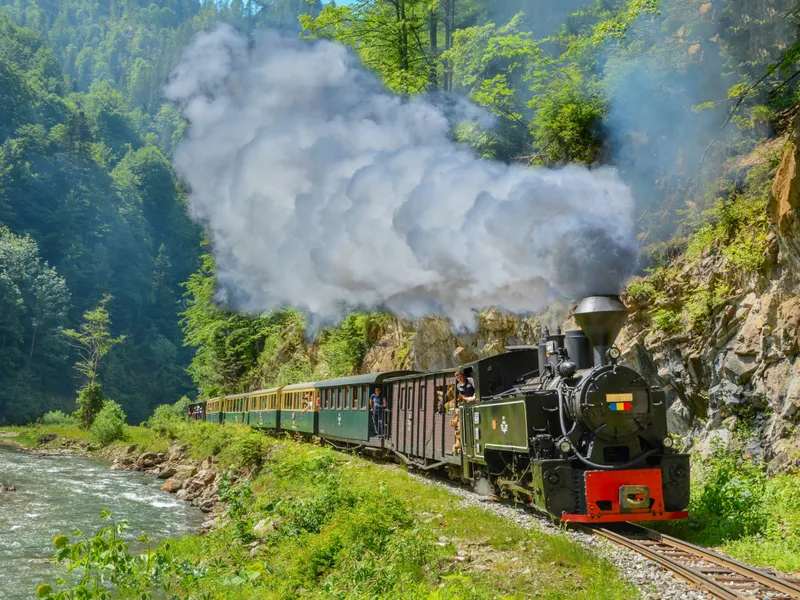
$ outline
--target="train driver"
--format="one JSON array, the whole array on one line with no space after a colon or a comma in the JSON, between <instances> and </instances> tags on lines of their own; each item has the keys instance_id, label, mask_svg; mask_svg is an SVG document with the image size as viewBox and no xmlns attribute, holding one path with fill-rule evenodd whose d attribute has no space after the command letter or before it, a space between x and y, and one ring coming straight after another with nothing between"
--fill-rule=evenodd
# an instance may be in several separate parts
<instances>
[{"instance_id":1,"label":"train driver","mask_svg":"<svg viewBox=\"0 0 800 600\"><path fill-rule=\"evenodd\" d=\"M455 375L457 383L456 385L456 389L459 401L467 402L471 402L475 401L475 391L474 380L470 377L466 377L462 370L458 370Z\"/></svg>"}]
</instances>

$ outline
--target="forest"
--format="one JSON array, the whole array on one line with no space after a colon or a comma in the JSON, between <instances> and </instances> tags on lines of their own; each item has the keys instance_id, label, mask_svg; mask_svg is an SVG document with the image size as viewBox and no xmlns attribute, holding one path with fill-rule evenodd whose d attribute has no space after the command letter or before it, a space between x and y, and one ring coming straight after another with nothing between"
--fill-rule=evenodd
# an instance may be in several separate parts
<instances>
[{"instance_id":1,"label":"forest","mask_svg":"<svg viewBox=\"0 0 800 600\"><path fill-rule=\"evenodd\" d=\"M700 231L704 248L739 237L748 243L735 247L733 264L744 271L760 269L767 242L765 196L751 193L736 161L787 130L797 109L800 11L792 0L360 0L340 5L312 0L211 1L189 0L0 0L0 424L25 423L49 410L72 411L84 380L74 367L80 358L73 334L99 306L117 343L97 369L104 396L120 402L132 423L142 422L158 405L197 395L204 397L302 379L358 373L369 350L391 328L399 339L395 363L408 362L413 327L381 312L355 312L308 340L306 315L291 306L259 315L241 314L218 300L211 243L202 228L187 216L185 187L172 166L172 154L188 127L178 107L167 101L162 91L183 50L196 34L224 21L249 34L275 27L306 39L329 38L350 47L389 90L403 97L455 94L466 97L493 117L489 127L472 122L454 127L453 137L482 157L535 167L576 163L615 166L634 191L637 204L637 233L651 271L685 252ZM705 304L723 302L721 287ZM655 319L678 319L680 315L658 314Z\"/></svg>"}]
</instances>

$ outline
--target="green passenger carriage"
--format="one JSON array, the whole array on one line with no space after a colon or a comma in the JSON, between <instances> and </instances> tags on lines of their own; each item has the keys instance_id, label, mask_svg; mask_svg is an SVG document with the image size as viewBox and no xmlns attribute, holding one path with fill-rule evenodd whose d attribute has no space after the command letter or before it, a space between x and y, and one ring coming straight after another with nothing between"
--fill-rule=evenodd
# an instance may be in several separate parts
<instances>
[{"instance_id":1,"label":"green passenger carriage","mask_svg":"<svg viewBox=\"0 0 800 600\"><path fill-rule=\"evenodd\" d=\"M318 430L318 396L316 388L317 384L312 382L284 386L280 391L280 428L285 431L295 431L308 434L316 435Z\"/></svg>"},{"instance_id":2,"label":"green passenger carriage","mask_svg":"<svg viewBox=\"0 0 800 600\"><path fill-rule=\"evenodd\" d=\"M218 397L210 399L206 402L205 417L205 421L213 423L218 423L222 422L221 416L222 402L222 397Z\"/></svg>"},{"instance_id":3,"label":"green passenger carriage","mask_svg":"<svg viewBox=\"0 0 800 600\"><path fill-rule=\"evenodd\" d=\"M250 394L247 416L247 423L252 426L264 429L275 430L279 429L280 425L280 419L279 400L281 387L274 387L269 389L256 391Z\"/></svg>"},{"instance_id":4,"label":"green passenger carriage","mask_svg":"<svg viewBox=\"0 0 800 600\"><path fill-rule=\"evenodd\" d=\"M222 422L227 423L241 424L245 422L245 415L247 411L247 402L250 394L244 393L224 397L223 408Z\"/></svg>"},{"instance_id":5,"label":"green passenger carriage","mask_svg":"<svg viewBox=\"0 0 800 600\"><path fill-rule=\"evenodd\" d=\"M407 374L410 371L393 371L326 380L316 384L320 400L319 413L319 435L332 438L365 442L376 436L369 405L369 398L376 387L380 387L384 398L388 397L387 388L382 384L386 379ZM375 439L376 445L381 445L380 440ZM387 410L385 420L389 414Z\"/></svg>"}]
</instances>

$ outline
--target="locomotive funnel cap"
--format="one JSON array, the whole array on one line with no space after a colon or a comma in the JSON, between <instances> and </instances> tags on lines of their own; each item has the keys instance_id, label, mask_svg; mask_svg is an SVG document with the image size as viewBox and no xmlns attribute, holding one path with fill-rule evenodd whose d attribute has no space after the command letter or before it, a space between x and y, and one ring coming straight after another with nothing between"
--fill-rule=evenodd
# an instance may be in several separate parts
<instances>
[{"instance_id":1,"label":"locomotive funnel cap","mask_svg":"<svg viewBox=\"0 0 800 600\"><path fill-rule=\"evenodd\" d=\"M613 344L621 329L627 317L627 309L617 295L608 295L606 296L591 296L583 299L574 312L573 316L578 324L582 328L592 345L596 347L609 347Z\"/></svg>"}]
</instances>

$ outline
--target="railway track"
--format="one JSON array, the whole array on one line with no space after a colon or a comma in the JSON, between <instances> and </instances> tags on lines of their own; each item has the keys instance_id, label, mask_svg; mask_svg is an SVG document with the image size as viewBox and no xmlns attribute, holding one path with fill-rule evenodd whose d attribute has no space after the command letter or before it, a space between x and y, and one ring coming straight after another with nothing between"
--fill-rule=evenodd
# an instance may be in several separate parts
<instances>
[{"instance_id":1,"label":"railway track","mask_svg":"<svg viewBox=\"0 0 800 600\"><path fill-rule=\"evenodd\" d=\"M635 551L678 575L712 597L724 600L771 600L800 599L800 587L794 582L779 577L772 573L749 566L709 550L637 525L625 523L610 527L590 527L591 532Z\"/></svg>"}]
</instances>

